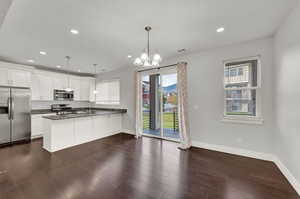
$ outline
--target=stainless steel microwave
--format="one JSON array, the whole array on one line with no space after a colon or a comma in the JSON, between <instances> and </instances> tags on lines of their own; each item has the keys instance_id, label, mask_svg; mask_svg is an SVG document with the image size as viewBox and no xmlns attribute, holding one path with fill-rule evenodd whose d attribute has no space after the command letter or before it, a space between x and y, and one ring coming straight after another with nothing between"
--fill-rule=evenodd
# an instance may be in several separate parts
<instances>
[{"instance_id":1,"label":"stainless steel microwave","mask_svg":"<svg viewBox=\"0 0 300 199\"><path fill-rule=\"evenodd\" d=\"M55 89L54 92L54 100L59 101L73 101L74 97L74 91L70 91L62 90Z\"/></svg>"}]
</instances>

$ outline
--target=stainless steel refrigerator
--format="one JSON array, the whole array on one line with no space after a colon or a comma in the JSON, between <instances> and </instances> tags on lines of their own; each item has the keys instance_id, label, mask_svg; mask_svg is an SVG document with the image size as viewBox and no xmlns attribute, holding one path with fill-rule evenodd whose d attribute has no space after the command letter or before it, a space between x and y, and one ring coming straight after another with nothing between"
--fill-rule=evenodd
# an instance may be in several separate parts
<instances>
[{"instance_id":1,"label":"stainless steel refrigerator","mask_svg":"<svg viewBox=\"0 0 300 199\"><path fill-rule=\"evenodd\" d=\"M8 87L0 87L0 145L12 144L25 141L29 141L31 136L31 94L30 89L26 88Z\"/></svg>"}]
</instances>

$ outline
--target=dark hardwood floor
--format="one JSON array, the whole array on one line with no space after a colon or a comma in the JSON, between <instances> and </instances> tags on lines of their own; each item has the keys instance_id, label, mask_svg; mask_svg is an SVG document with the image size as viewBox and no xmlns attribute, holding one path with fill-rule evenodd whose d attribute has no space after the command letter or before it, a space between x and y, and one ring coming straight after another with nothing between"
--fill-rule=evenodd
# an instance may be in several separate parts
<instances>
[{"instance_id":1,"label":"dark hardwood floor","mask_svg":"<svg viewBox=\"0 0 300 199\"><path fill-rule=\"evenodd\" d=\"M198 199L299 199L296 193L275 165L269 162L201 149L193 148L188 151L181 151L177 149L176 143L146 137L136 140L132 135L121 134L85 144L51 154L42 149L42 140L33 141L29 144L17 145L12 147L0 148L0 199L46 199L50 198L61 199L127 199L176 199L180 198L185 199L193 198Z\"/></svg>"}]
</instances>

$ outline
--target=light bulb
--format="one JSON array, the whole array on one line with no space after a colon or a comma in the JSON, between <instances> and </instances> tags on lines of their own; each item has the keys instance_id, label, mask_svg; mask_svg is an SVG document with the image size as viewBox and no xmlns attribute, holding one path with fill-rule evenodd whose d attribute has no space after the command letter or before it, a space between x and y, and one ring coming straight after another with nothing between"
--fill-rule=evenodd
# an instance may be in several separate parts
<instances>
[{"instance_id":1,"label":"light bulb","mask_svg":"<svg viewBox=\"0 0 300 199\"><path fill-rule=\"evenodd\" d=\"M94 89L93 94L97 94L98 92L99 91L95 90Z\"/></svg>"},{"instance_id":2,"label":"light bulb","mask_svg":"<svg viewBox=\"0 0 300 199\"><path fill-rule=\"evenodd\" d=\"M159 62L161 61L161 57L157 52L155 55L154 53L153 60Z\"/></svg>"},{"instance_id":3,"label":"light bulb","mask_svg":"<svg viewBox=\"0 0 300 199\"><path fill-rule=\"evenodd\" d=\"M134 64L138 66L142 65L142 60L140 58L136 58L134 62Z\"/></svg>"},{"instance_id":4,"label":"light bulb","mask_svg":"<svg viewBox=\"0 0 300 199\"><path fill-rule=\"evenodd\" d=\"M148 56L147 53L143 52L145 53L142 53L141 58L142 61L144 61L148 60Z\"/></svg>"},{"instance_id":5,"label":"light bulb","mask_svg":"<svg viewBox=\"0 0 300 199\"><path fill-rule=\"evenodd\" d=\"M151 65L148 60L146 60L143 65L143 66L148 67L152 66Z\"/></svg>"},{"instance_id":6,"label":"light bulb","mask_svg":"<svg viewBox=\"0 0 300 199\"><path fill-rule=\"evenodd\" d=\"M159 66L159 62L155 60L152 61L152 66L157 67Z\"/></svg>"}]
</instances>

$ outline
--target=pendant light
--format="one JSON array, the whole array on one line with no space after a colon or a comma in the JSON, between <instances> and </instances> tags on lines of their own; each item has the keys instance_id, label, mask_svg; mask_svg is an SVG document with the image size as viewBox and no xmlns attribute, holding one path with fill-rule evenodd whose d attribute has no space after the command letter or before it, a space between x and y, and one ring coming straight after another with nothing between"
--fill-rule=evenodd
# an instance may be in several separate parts
<instances>
[{"instance_id":1,"label":"pendant light","mask_svg":"<svg viewBox=\"0 0 300 199\"><path fill-rule=\"evenodd\" d=\"M150 54L150 31L153 29L149 26L146 26L145 29L147 33L147 47L141 55L141 56L136 58L134 61L134 65L138 66L139 67L158 67L159 65L162 60L161 56L157 53L155 53L152 57Z\"/></svg>"},{"instance_id":2,"label":"pendant light","mask_svg":"<svg viewBox=\"0 0 300 199\"><path fill-rule=\"evenodd\" d=\"M68 69L70 65L70 61L71 57L69 56L64 57L66 58L66 63ZM65 90L66 92L70 92L74 90L73 89L69 87L67 87ZM68 86L69 86L70 86L70 82L69 81Z\"/></svg>"},{"instance_id":3,"label":"pendant light","mask_svg":"<svg viewBox=\"0 0 300 199\"><path fill-rule=\"evenodd\" d=\"M93 93L95 96L98 92L96 86L96 78L95 78L94 85L94 89ZM97 64L93 64L95 72L95 77L97 75Z\"/></svg>"}]
</instances>

